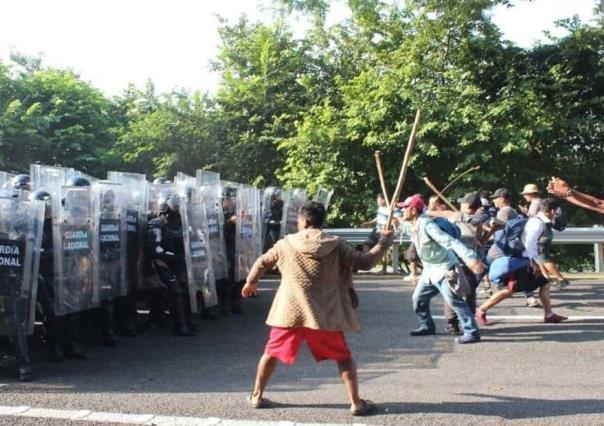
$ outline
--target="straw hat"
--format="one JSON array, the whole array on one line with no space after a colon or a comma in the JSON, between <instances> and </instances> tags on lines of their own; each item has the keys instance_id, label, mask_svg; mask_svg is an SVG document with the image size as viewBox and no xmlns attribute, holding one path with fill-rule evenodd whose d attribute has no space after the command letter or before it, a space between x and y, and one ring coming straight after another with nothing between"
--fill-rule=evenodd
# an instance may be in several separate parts
<instances>
[{"instance_id":1,"label":"straw hat","mask_svg":"<svg viewBox=\"0 0 604 426\"><path fill-rule=\"evenodd\" d=\"M537 194L541 193L540 192L538 188L537 185L533 184L526 184L521 194L522 195Z\"/></svg>"}]
</instances>

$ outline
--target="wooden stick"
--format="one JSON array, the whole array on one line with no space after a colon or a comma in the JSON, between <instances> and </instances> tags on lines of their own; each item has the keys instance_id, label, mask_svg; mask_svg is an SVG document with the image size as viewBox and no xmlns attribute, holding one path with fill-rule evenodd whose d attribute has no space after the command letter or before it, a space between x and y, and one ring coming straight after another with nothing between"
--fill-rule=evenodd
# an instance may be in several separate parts
<instances>
[{"instance_id":1,"label":"wooden stick","mask_svg":"<svg viewBox=\"0 0 604 426\"><path fill-rule=\"evenodd\" d=\"M428 177L424 177L423 179L426 184L437 196L455 212L459 212L459 210L454 206L453 206L447 198L432 184Z\"/></svg>"},{"instance_id":2,"label":"wooden stick","mask_svg":"<svg viewBox=\"0 0 604 426\"><path fill-rule=\"evenodd\" d=\"M458 176L453 180L444 188L441 191L443 194L461 178L467 174L480 169L480 166L475 166L467 170Z\"/></svg>"},{"instance_id":3,"label":"wooden stick","mask_svg":"<svg viewBox=\"0 0 604 426\"><path fill-rule=\"evenodd\" d=\"M402 164L396 187L393 195L391 199L389 216L385 225L386 230L390 228L391 223L395 207L402 191L403 184L405 179L411 156L411 153L415 144L415 137L419 125L421 113L419 108L416 113L415 119L409 139Z\"/></svg>"},{"instance_id":4,"label":"wooden stick","mask_svg":"<svg viewBox=\"0 0 604 426\"><path fill-rule=\"evenodd\" d=\"M378 149L374 152L375 162L376 160L376 165L381 186L383 195L387 205L390 205L389 197L388 194L384 177L382 165L380 157L381 153Z\"/></svg>"}]
</instances>

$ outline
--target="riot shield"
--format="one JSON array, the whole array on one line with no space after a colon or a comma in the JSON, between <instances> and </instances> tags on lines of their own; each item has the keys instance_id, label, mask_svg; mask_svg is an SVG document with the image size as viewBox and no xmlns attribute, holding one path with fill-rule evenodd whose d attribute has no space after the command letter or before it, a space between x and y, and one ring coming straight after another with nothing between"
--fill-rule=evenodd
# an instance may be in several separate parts
<instances>
[{"instance_id":1,"label":"riot shield","mask_svg":"<svg viewBox=\"0 0 604 426\"><path fill-rule=\"evenodd\" d=\"M126 243L127 259L126 278L129 285L129 291L138 290L143 290L143 257L147 218L148 192L148 184L144 174L139 174L109 171L107 176L109 181L121 184L123 189L123 196L126 232Z\"/></svg>"},{"instance_id":2,"label":"riot shield","mask_svg":"<svg viewBox=\"0 0 604 426\"><path fill-rule=\"evenodd\" d=\"M70 179L75 176L75 170L71 168L66 168L32 164L30 167L30 174L32 191L40 190L44 190L50 193L53 199L60 196L61 188Z\"/></svg>"},{"instance_id":3,"label":"riot shield","mask_svg":"<svg viewBox=\"0 0 604 426\"><path fill-rule=\"evenodd\" d=\"M284 190L283 197L284 206L283 207L283 215L281 223L281 238L289 234L298 232L297 225L298 210L307 200L306 192L302 189L295 188L293 189L288 189Z\"/></svg>"},{"instance_id":4,"label":"riot shield","mask_svg":"<svg viewBox=\"0 0 604 426\"><path fill-rule=\"evenodd\" d=\"M97 181L92 183L92 205L94 232L93 242L94 262L94 275L95 287L99 289L101 301L110 300L128 295L128 288L126 278L126 244L125 217L123 213L124 202L123 197L123 189L121 184L104 181Z\"/></svg>"},{"instance_id":5,"label":"riot shield","mask_svg":"<svg viewBox=\"0 0 604 426\"><path fill-rule=\"evenodd\" d=\"M241 185L237 192L237 207L236 236L236 250L235 281L237 282L245 280L255 261L261 255L261 233L259 208L260 208L259 192L256 188L246 185Z\"/></svg>"},{"instance_id":6,"label":"riot shield","mask_svg":"<svg viewBox=\"0 0 604 426\"><path fill-rule=\"evenodd\" d=\"M185 183L180 185L180 191L181 201L180 210L184 240L185 260L190 298L192 312L200 312L197 295L201 294L204 309L218 304L215 279L212 264L212 260L208 242L208 224L205 213L205 207L202 201L202 193L199 188L190 186Z\"/></svg>"},{"instance_id":7,"label":"riot shield","mask_svg":"<svg viewBox=\"0 0 604 426\"><path fill-rule=\"evenodd\" d=\"M320 203L324 205L326 212L328 209L329 204L334 192L333 190L329 190L322 187L320 187L315 195L313 199L313 201Z\"/></svg>"},{"instance_id":8,"label":"riot shield","mask_svg":"<svg viewBox=\"0 0 604 426\"><path fill-rule=\"evenodd\" d=\"M11 185L11 181L12 179L15 175L12 174L7 172L1 171L0 172L0 196L12 196Z\"/></svg>"},{"instance_id":9,"label":"riot shield","mask_svg":"<svg viewBox=\"0 0 604 426\"><path fill-rule=\"evenodd\" d=\"M94 280L93 231L91 223L91 194L90 187L62 186L59 191L59 196L53 197L52 202L53 241L54 253L53 259L55 277L54 281L55 311L58 316L86 310L98 306L99 302L99 292Z\"/></svg>"},{"instance_id":10,"label":"riot shield","mask_svg":"<svg viewBox=\"0 0 604 426\"><path fill-rule=\"evenodd\" d=\"M269 250L277 241L280 237L281 222L283 214L283 205L282 192L279 188L271 187L267 187L262 191L261 210L261 219L262 251L263 253Z\"/></svg>"},{"instance_id":11,"label":"riot shield","mask_svg":"<svg viewBox=\"0 0 604 426\"><path fill-rule=\"evenodd\" d=\"M199 170L199 168L196 172L196 176L197 184L201 186L201 185L205 186L220 185L220 173L213 172L204 170Z\"/></svg>"},{"instance_id":12,"label":"riot shield","mask_svg":"<svg viewBox=\"0 0 604 426\"><path fill-rule=\"evenodd\" d=\"M36 201L31 202L0 196L0 335L24 335L33 334L41 243L44 215L44 203Z\"/></svg>"},{"instance_id":13,"label":"riot shield","mask_svg":"<svg viewBox=\"0 0 604 426\"><path fill-rule=\"evenodd\" d=\"M202 202L204 206L208 228L208 244L211 255L213 269L216 280L227 278L228 274L228 266L226 256L226 250L223 231L224 221L221 198L221 188L219 184L207 186L201 186L202 196Z\"/></svg>"}]
</instances>

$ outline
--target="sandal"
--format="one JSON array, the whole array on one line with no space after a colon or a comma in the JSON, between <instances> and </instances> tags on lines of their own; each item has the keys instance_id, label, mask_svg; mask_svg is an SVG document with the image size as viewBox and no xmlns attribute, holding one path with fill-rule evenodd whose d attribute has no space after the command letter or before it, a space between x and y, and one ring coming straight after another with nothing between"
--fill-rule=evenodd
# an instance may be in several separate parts
<instances>
[{"instance_id":1,"label":"sandal","mask_svg":"<svg viewBox=\"0 0 604 426\"><path fill-rule=\"evenodd\" d=\"M352 416L363 416L368 414L372 412L376 409L376 406L372 401L361 399L361 406L355 409L351 409L350 411Z\"/></svg>"},{"instance_id":2,"label":"sandal","mask_svg":"<svg viewBox=\"0 0 604 426\"><path fill-rule=\"evenodd\" d=\"M263 398L257 400L253 399L252 393L246 397L246 400L251 407L255 409L260 409L269 407L268 406L268 400Z\"/></svg>"}]
</instances>

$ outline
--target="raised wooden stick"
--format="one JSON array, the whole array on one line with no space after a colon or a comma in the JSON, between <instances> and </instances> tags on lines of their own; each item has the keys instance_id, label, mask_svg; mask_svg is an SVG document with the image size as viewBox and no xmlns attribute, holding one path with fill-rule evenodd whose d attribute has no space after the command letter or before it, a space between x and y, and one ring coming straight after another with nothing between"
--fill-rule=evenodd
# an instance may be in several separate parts
<instances>
[{"instance_id":1,"label":"raised wooden stick","mask_svg":"<svg viewBox=\"0 0 604 426\"><path fill-rule=\"evenodd\" d=\"M378 149L374 153L375 160L379 178L382 190L383 195L387 205L390 205L390 202L388 194L384 177L382 165L380 157L381 153Z\"/></svg>"},{"instance_id":2,"label":"raised wooden stick","mask_svg":"<svg viewBox=\"0 0 604 426\"><path fill-rule=\"evenodd\" d=\"M453 206L447 198L432 184L428 177L424 177L423 179L426 184L437 196L455 212L459 212L459 210L454 206Z\"/></svg>"},{"instance_id":3,"label":"raised wooden stick","mask_svg":"<svg viewBox=\"0 0 604 426\"><path fill-rule=\"evenodd\" d=\"M475 166L465 171L454 179L446 186L441 191L443 194L458 181L462 177L469 173L476 171L480 169L480 166Z\"/></svg>"},{"instance_id":4,"label":"raised wooden stick","mask_svg":"<svg viewBox=\"0 0 604 426\"><path fill-rule=\"evenodd\" d=\"M389 216L385 225L386 230L390 227L396 203L400 196L410 160L412 151L414 147L416 133L419 126L421 113L419 108L416 113L415 119L409 139L402 164L396 187L393 195L391 199Z\"/></svg>"}]
</instances>

